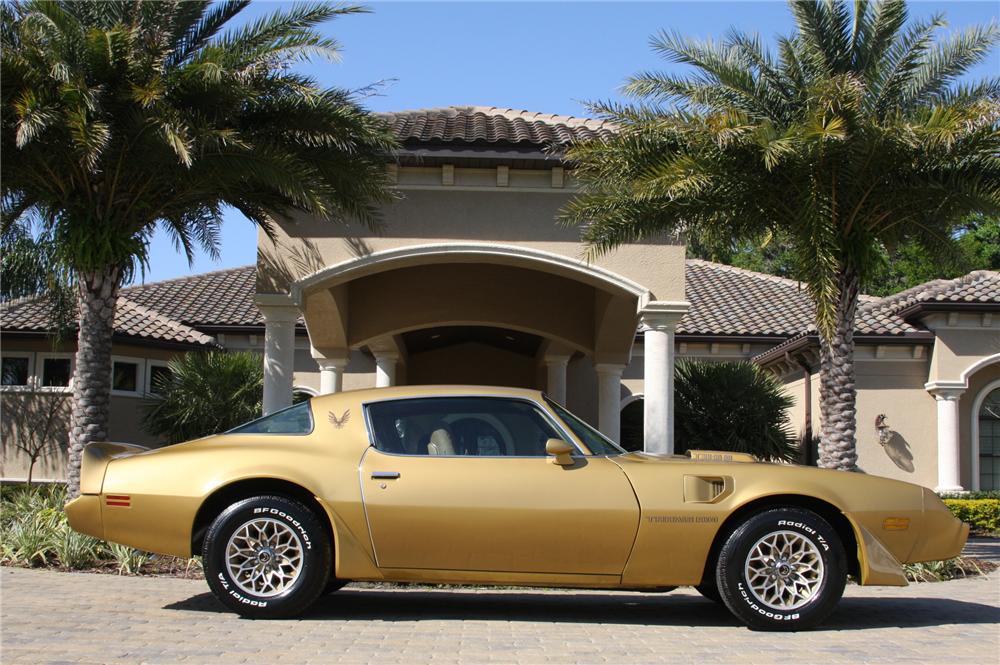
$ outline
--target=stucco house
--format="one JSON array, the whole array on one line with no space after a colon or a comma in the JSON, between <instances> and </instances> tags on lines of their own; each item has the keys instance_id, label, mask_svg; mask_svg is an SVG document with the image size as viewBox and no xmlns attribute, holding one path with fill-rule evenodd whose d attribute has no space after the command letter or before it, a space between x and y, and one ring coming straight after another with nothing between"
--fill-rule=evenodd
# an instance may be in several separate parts
<instances>
[{"instance_id":1,"label":"stucco house","mask_svg":"<svg viewBox=\"0 0 1000 665\"><path fill-rule=\"evenodd\" d=\"M259 234L257 265L124 289L117 319L111 438L154 444L138 427L139 402L147 397L150 378L172 354L200 348L253 349L263 353L265 412L290 404L294 386L318 394L363 387L431 383L475 383L542 388L615 439L638 432L647 451L673 451L672 370L676 357L722 360L751 359L779 376L796 401L792 419L803 433L818 431L816 338L807 293L794 281L686 258L680 239L658 238L632 244L594 262L583 261L577 230L556 224L556 213L575 193L572 169L551 146L613 130L592 120L488 107L452 107L384 114L404 148L386 166L401 196L383 209L381 229L326 223L304 216L279 225L274 241ZM885 299L865 298L856 325L859 386L858 442L861 467L867 472L902 478L944 490L1000 488L1000 273L982 271L954 280L938 280ZM43 391L65 391L72 377L72 342L52 346L44 303L29 299L0 306L4 409L9 414ZM24 476L24 458L11 448L11 419L4 417L3 478ZM60 477L60 455L45 458L38 476Z\"/></svg>"}]
</instances>

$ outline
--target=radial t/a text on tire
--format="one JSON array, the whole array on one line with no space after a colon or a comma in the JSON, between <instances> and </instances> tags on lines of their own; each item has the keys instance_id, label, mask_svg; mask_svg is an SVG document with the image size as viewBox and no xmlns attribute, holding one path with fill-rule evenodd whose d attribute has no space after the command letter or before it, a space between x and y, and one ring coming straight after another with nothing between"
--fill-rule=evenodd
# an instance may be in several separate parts
<instances>
[{"instance_id":1,"label":"radial t/a text on tire","mask_svg":"<svg viewBox=\"0 0 1000 665\"><path fill-rule=\"evenodd\" d=\"M755 514L731 532L720 550L716 579L719 592L727 608L751 628L763 630L798 630L814 626L828 616L841 598L846 583L847 569L845 551L838 535L825 519L811 511L799 508L774 508Z\"/></svg>"},{"instance_id":2,"label":"radial t/a text on tire","mask_svg":"<svg viewBox=\"0 0 1000 665\"><path fill-rule=\"evenodd\" d=\"M230 609L248 618L283 618L295 616L306 610L325 590L331 575L332 557L330 540L326 530L312 510L297 501L282 496L261 496L242 500L231 505L216 518L208 529L203 548L206 579L215 596Z\"/></svg>"}]
</instances>

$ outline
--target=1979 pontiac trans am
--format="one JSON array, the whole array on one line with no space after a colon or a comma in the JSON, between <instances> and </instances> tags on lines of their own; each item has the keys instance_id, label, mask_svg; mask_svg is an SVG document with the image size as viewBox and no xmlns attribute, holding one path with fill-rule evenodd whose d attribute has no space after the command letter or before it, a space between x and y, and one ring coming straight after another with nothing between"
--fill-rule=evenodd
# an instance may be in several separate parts
<instances>
[{"instance_id":1,"label":"1979 pontiac trans am","mask_svg":"<svg viewBox=\"0 0 1000 665\"><path fill-rule=\"evenodd\" d=\"M155 450L115 443L91 444L84 452L80 495L66 506L71 526L78 531L148 551L185 557L201 553L209 586L222 603L247 617L276 618L300 614L323 593L355 580L528 585L659 591L690 584L755 629L798 629L817 624L835 608L849 575L863 585L906 585L900 563L945 559L959 555L969 528L953 517L933 492L915 485L866 475L756 462L748 455L699 450L680 457L627 453L538 391L502 388L415 386L348 392L318 397L222 434Z\"/></svg>"}]
</instances>

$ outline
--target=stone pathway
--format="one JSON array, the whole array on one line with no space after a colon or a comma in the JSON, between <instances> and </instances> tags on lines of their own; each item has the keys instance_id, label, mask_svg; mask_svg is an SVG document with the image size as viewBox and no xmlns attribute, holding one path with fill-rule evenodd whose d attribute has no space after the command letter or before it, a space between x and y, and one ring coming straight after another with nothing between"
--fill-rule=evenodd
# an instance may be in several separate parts
<instances>
[{"instance_id":1,"label":"stone pathway","mask_svg":"<svg viewBox=\"0 0 1000 665\"><path fill-rule=\"evenodd\" d=\"M965 556L975 557L1000 563L1000 538L984 537L970 537L962 553Z\"/></svg>"},{"instance_id":2,"label":"stone pathway","mask_svg":"<svg viewBox=\"0 0 1000 665\"><path fill-rule=\"evenodd\" d=\"M822 663L904 663L991 664L1000 662L1000 576L914 585L904 588L863 588L849 585L845 598L823 628L809 632L777 634L750 631L736 623L727 612L685 588L666 594L612 593L582 591L345 589L323 599L303 619L284 621L248 621L223 611L201 580L85 574L1 568L0 660L4 663L271 663L406 663L698 663L783 663L788 665Z\"/></svg>"}]
</instances>

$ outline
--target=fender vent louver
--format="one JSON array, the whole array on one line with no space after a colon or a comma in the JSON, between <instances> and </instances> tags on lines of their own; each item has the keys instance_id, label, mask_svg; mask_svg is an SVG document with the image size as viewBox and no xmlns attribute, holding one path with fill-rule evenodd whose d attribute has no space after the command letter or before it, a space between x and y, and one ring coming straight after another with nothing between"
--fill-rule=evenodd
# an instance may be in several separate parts
<instances>
[{"instance_id":1,"label":"fender vent louver","mask_svg":"<svg viewBox=\"0 0 1000 665\"><path fill-rule=\"evenodd\" d=\"M733 481L731 477L707 477L688 475L684 477L684 502L703 503L715 503L730 495L733 490Z\"/></svg>"}]
</instances>

